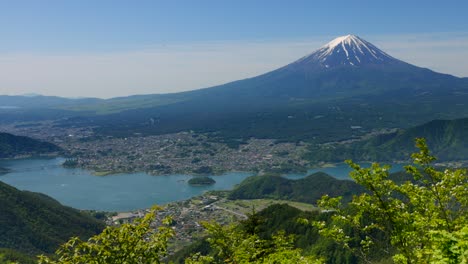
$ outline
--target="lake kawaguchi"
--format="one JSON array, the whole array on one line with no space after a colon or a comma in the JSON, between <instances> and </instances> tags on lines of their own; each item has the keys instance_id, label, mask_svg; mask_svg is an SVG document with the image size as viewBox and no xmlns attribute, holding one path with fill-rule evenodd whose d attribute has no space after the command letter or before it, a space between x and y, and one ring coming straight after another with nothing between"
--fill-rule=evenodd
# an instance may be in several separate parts
<instances>
[{"instance_id":1,"label":"lake kawaguchi","mask_svg":"<svg viewBox=\"0 0 468 264\"><path fill-rule=\"evenodd\" d=\"M155 204L165 204L170 202L188 199L209 190L229 190L254 173L244 172L232 172L212 177L217 182L213 185L207 186L191 186L186 182L194 176L188 175L180 175L154 176L143 173L132 173L103 176L95 176L89 171L81 169L62 168L63 158L55 158L53 159L30 159L4 160L0 161L0 167L8 168L12 172L0 176L0 180L19 189L43 193L49 195L65 205L80 209L86 209L121 212L150 207ZM310 170L305 174L292 174L284 176L291 179L298 179L315 172L322 171L341 179L349 178L350 168L345 164L338 164L337 166ZM395 165L391 171L397 171L402 169L402 165Z\"/></svg>"}]
</instances>

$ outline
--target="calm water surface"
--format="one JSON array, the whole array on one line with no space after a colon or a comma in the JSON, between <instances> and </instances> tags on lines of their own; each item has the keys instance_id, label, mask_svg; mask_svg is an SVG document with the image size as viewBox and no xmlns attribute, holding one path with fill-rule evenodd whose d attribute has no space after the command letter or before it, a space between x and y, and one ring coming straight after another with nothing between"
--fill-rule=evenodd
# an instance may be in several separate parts
<instances>
[{"instance_id":1,"label":"calm water surface","mask_svg":"<svg viewBox=\"0 0 468 264\"><path fill-rule=\"evenodd\" d=\"M292 179L298 179L303 178L308 175L318 172L324 172L338 179L350 179L349 174L352 170L347 164L343 163L336 165L332 167L317 168L308 170L306 174L289 174L284 176L285 178ZM391 165L392 166L390 170L390 172L396 172L404 170L404 164L388 164ZM358 164L362 167L370 167L371 163L360 163ZM387 164L388 163L381 163L381 165Z\"/></svg>"},{"instance_id":2,"label":"calm water surface","mask_svg":"<svg viewBox=\"0 0 468 264\"><path fill-rule=\"evenodd\" d=\"M155 204L164 204L175 201L182 200L199 195L208 190L224 190L231 189L247 177L254 173L242 172L233 172L213 177L216 181L215 185L197 187L188 185L187 181L194 176L184 175L152 176L145 173L117 174L100 177L92 175L90 171L79 169L68 169L61 166L64 161L63 157L53 159L28 159L0 161L0 167L5 167L11 169L11 173L0 176L0 180L21 190L27 190L46 194L66 205L81 209L89 209L111 211L126 211L150 207ZM335 167L309 170L309 173L322 171L341 179L348 178L349 169L347 165L341 164ZM285 177L292 179L302 178L309 174L290 174Z\"/></svg>"},{"instance_id":3,"label":"calm water surface","mask_svg":"<svg viewBox=\"0 0 468 264\"><path fill-rule=\"evenodd\" d=\"M150 207L155 204L163 204L179 200L183 200L198 195L208 190L217 190L230 189L245 178L252 175L252 173L235 172L213 177L216 181L215 185L197 187L191 186L186 182L193 176L185 175L153 176L143 173L119 174L100 177L92 175L90 171L79 169L68 169L61 166L65 159L57 158L55 159L28 159L0 161L0 166L11 169L12 173L0 176L0 180L19 189L44 193L56 199L66 205L81 209L90 209L112 211L125 211Z\"/></svg>"}]
</instances>

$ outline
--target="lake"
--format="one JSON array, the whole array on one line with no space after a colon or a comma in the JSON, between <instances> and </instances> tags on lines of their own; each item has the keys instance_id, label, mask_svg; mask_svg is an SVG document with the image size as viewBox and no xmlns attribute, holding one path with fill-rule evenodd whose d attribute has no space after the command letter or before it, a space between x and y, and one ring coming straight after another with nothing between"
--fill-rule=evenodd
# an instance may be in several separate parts
<instances>
[{"instance_id":1,"label":"lake","mask_svg":"<svg viewBox=\"0 0 468 264\"><path fill-rule=\"evenodd\" d=\"M334 166L319 168L309 169L306 174L289 174L284 176L285 178L292 179L298 179L303 178L308 175L318 172L324 172L338 179L350 179L349 174L352 170L347 164L343 163ZM392 166L390 170L390 172L396 172L404 170L404 165L407 165L405 164L388 164L391 165ZM357 163L362 167L370 167L371 163ZM381 163L381 165L387 164L388 163Z\"/></svg>"},{"instance_id":2,"label":"lake","mask_svg":"<svg viewBox=\"0 0 468 264\"><path fill-rule=\"evenodd\" d=\"M205 186L191 186L186 182L194 176L186 175L152 176L145 173L115 174L102 177L92 175L89 170L62 168L63 158L55 158L53 159L32 159L4 160L0 161L0 167L10 168L12 172L0 176L0 180L21 190L27 190L47 194L65 205L80 209L87 209L109 211L129 211L142 208L148 208L155 204L164 204L175 201L184 200L199 195L208 190L226 190L231 189L247 177L254 174L247 172L232 172L217 176L212 176L216 181L215 185ZM340 164L335 167L308 170L308 174L294 174L286 175L287 178L294 179L302 178L311 173L322 171L330 174L340 179L348 178L349 168L346 164ZM393 170L402 169L397 165Z\"/></svg>"}]
</instances>

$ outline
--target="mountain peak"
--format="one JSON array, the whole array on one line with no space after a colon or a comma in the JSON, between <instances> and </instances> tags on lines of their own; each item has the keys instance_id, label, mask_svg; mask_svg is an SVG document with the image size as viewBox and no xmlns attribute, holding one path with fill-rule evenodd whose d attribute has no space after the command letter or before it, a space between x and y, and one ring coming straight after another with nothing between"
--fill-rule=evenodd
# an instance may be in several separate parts
<instances>
[{"instance_id":1,"label":"mountain peak","mask_svg":"<svg viewBox=\"0 0 468 264\"><path fill-rule=\"evenodd\" d=\"M360 38L357 36L350 34L351 35L341 36L336 38L331 41L322 47L327 47L332 49L341 44L345 43L349 44L352 42L362 42Z\"/></svg>"},{"instance_id":2,"label":"mountain peak","mask_svg":"<svg viewBox=\"0 0 468 264\"><path fill-rule=\"evenodd\" d=\"M350 34L345 36L337 37L311 54L297 61L297 63L305 64L313 64L322 68L332 68L340 66L352 66L356 67L371 64L386 64L400 62L400 61L392 57L372 44L361 38L355 35Z\"/></svg>"}]
</instances>

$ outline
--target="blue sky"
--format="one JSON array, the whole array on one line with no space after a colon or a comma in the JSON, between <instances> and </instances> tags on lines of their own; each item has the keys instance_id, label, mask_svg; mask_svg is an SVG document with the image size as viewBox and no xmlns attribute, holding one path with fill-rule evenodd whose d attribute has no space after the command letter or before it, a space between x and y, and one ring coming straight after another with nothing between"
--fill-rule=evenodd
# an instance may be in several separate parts
<instances>
[{"instance_id":1,"label":"blue sky","mask_svg":"<svg viewBox=\"0 0 468 264\"><path fill-rule=\"evenodd\" d=\"M252 76L273 69L311 52L335 37L352 33L360 36L377 45L396 57L418 65L459 76L468 76L468 1L274 1L239 1L176 1L62 0L0 0L0 94L18 94L31 92L65 96L92 96L107 97L146 93L162 93L194 89Z\"/></svg>"}]
</instances>

